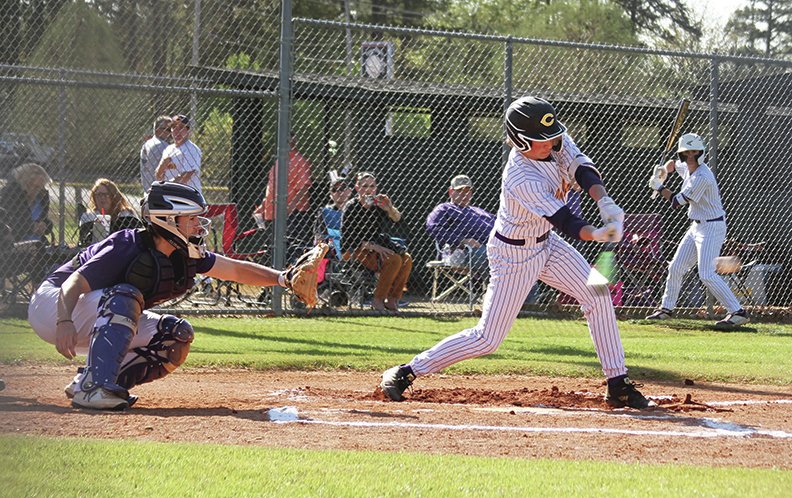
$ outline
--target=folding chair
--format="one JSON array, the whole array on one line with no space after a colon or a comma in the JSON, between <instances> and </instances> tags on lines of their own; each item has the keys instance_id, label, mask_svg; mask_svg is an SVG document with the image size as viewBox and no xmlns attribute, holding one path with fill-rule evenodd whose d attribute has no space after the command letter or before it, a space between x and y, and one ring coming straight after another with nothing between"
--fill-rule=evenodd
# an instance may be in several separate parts
<instances>
[{"instance_id":1,"label":"folding chair","mask_svg":"<svg viewBox=\"0 0 792 498\"><path fill-rule=\"evenodd\" d=\"M750 244L743 244L731 239L725 242L720 255L716 260L716 272L722 276L734 293L741 305L746 306L762 306L767 304L766 287L767 276L780 270L782 265L774 264L764 264L759 262L759 254L764 250L765 242ZM706 294L707 315L713 316L715 300L711 293L707 289Z\"/></svg>"},{"instance_id":2,"label":"folding chair","mask_svg":"<svg viewBox=\"0 0 792 498\"><path fill-rule=\"evenodd\" d=\"M475 293L473 288L471 252L469 248L459 249L453 254L444 256L438 242L434 241L437 253L437 259L427 262L425 266L432 271L433 277L431 302L435 303L447 300L457 291L467 296L469 307L472 311L475 298ZM446 288L437 293L442 281L446 282ZM464 251L464 257L458 257L459 251Z\"/></svg>"},{"instance_id":3,"label":"folding chair","mask_svg":"<svg viewBox=\"0 0 792 498\"><path fill-rule=\"evenodd\" d=\"M661 247L662 237L662 219L660 214L626 214L624 222L624 238L615 249L619 277L622 282L622 303L627 306L652 306L658 298L663 285L667 264L662 255Z\"/></svg>"},{"instance_id":4,"label":"folding chair","mask_svg":"<svg viewBox=\"0 0 792 498\"><path fill-rule=\"evenodd\" d=\"M246 240L251 240L261 231L257 228L238 234L239 222L237 207L233 202L223 204L210 204L204 216L213 220L208 244L213 252L233 259L251 261L263 263L268 254L266 247L262 245L260 241L256 241L260 249L250 252L241 252L236 249ZM255 297L243 291L243 286L235 282L219 280L204 276L197 280L194 286L184 295L168 303L163 307L174 306L185 300L195 306L216 306L222 299L226 306L230 306L233 296L249 306L271 304L271 297L267 289L260 290ZM222 227L219 233L218 243L218 227Z\"/></svg>"}]
</instances>

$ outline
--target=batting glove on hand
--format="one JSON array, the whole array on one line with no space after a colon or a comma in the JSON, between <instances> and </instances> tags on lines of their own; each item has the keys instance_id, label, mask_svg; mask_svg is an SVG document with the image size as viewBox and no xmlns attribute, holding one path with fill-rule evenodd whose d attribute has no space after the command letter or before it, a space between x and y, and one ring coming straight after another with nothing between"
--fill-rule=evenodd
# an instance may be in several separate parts
<instances>
[{"instance_id":1,"label":"batting glove on hand","mask_svg":"<svg viewBox=\"0 0 792 498\"><path fill-rule=\"evenodd\" d=\"M654 191L659 191L663 186L663 180L655 176L654 176L649 180L648 184L649 188L650 188Z\"/></svg>"},{"instance_id":2,"label":"batting glove on hand","mask_svg":"<svg viewBox=\"0 0 792 498\"><path fill-rule=\"evenodd\" d=\"M613 222L594 230L592 233L593 240L602 243L611 243L620 242L623 237L623 224L620 222Z\"/></svg>"},{"instance_id":3,"label":"batting glove on hand","mask_svg":"<svg viewBox=\"0 0 792 498\"><path fill-rule=\"evenodd\" d=\"M614 222L622 223L624 220L624 211L617 205L613 199L608 196L604 196L597 203L602 221L606 224Z\"/></svg>"},{"instance_id":4,"label":"batting glove on hand","mask_svg":"<svg viewBox=\"0 0 792 498\"><path fill-rule=\"evenodd\" d=\"M653 173L653 177L657 178L662 182L663 182L667 179L668 173L668 172L665 165L659 165L654 167Z\"/></svg>"}]
</instances>

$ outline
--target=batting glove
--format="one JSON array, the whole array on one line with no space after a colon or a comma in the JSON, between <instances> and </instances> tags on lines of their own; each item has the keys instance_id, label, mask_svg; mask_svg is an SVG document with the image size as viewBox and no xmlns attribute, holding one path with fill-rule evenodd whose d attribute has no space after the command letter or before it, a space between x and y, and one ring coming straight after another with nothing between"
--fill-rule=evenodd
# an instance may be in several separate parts
<instances>
[{"instance_id":1,"label":"batting glove","mask_svg":"<svg viewBox=\"0 0 792 498\"><path fill-rule=\"evenodd\" d=\"M649 181L648 184L649 188L650 188L655 191L659 191L663 186L663 181L654 175Z\"/></svg>"},{"instance_id":2,"label":"batting glove","mask_svg":"<svg viewBox=\"0 0 792 498\"><path fill-rule=\"evenodd\" d=\"M606 224L616 222L622 223L624 220L624 211L617 205L613 199L608 196L605 196L597 201L597 205L600 211L601 220Z\"/></svg>"},{"instance_id":3,"label":"batting glove","mask_svg":"<svg viewBox=\"0 0 792 498\"><path fill-rule=\"evenodd\" d=\"M620 242L623 237L623 226L621 222L613 222L594 230L592 233L593 240L602 243L607 243Z\"/></svg>"},{"instance_id":4,"label":"batting glove","mask_svg":"<svg viewBox=\"0 0 792 498\"><path fill-rule=\"evenodd\" d=\"M653 174L654 177L659 179L662 183L663 182L667 179L668 173L668 172L665 165L659 165L654 167Z\"/></svg>"}]
</instances>

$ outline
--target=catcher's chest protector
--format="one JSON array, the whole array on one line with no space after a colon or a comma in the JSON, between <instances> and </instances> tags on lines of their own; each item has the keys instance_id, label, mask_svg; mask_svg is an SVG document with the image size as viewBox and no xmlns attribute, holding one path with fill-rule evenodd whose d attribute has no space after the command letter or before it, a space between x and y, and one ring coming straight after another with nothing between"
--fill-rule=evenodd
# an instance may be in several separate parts
<instances>
[{"instance_id":1,"label":"catcher's chest protector","mask_svg":"<svg viewBox=\"0 0 792 498\"><path fill-rule=\"evenodd\" d=\"M194 286L194 278L196 274L196 265L195 260L183 256L181 252L175 250L170 258L153 248L149 248L149 250L141 252L130 265L126 273L126 281L139 289L144 296L146 309L181 295Z\"/></svg>"}]
</instances>

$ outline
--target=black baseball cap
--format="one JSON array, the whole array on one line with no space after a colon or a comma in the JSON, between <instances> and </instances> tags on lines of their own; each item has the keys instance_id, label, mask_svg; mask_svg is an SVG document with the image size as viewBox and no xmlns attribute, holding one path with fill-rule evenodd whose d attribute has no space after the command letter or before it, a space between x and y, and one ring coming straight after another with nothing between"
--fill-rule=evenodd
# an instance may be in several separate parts
<instances>
[{"instance_id":1,"label":"black baseball cap","mask_svg":"<svg viewBox=\"0 0 792 498\"><path fill-rule=\"evenodd\" d=\"M186 115L181 114L173 116L172 120L181 122L182 124L188 128L191 128L191 121L189 117Z\"/></svg>"}]
</instances>

